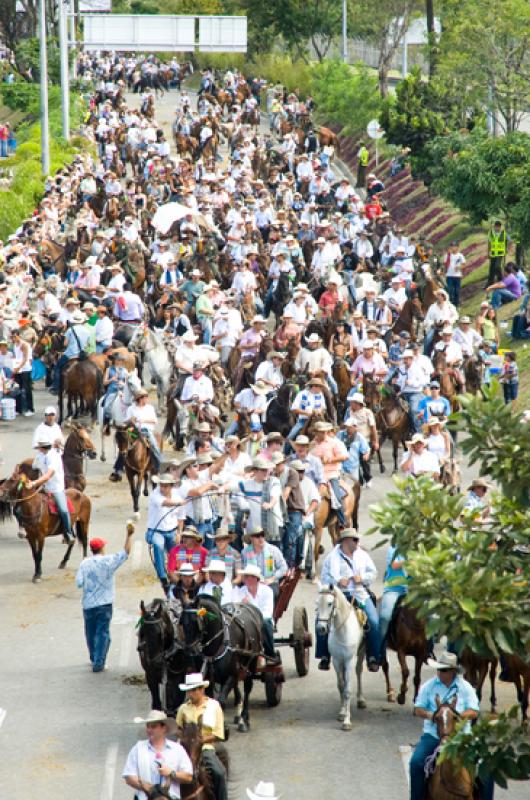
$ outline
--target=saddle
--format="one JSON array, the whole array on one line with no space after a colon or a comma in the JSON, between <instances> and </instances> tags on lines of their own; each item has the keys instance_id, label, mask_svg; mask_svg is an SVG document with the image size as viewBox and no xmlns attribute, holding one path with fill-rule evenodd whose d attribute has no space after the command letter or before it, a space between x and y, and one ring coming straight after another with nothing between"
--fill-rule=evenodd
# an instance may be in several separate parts
<instances>
[{"instance_id":1,"label":"saddle","mask_svg":"<svg viewBox=\"0 0 530 800\"><path fill-rule=\"evenodd\" d=\"M52 495L47 495L48 512L52 515L58 515L58 510L56 502ZM69 514L75 514L75 509L73 503L70 497L67 496L67 506Z\"/></svg>"}]
</instances>

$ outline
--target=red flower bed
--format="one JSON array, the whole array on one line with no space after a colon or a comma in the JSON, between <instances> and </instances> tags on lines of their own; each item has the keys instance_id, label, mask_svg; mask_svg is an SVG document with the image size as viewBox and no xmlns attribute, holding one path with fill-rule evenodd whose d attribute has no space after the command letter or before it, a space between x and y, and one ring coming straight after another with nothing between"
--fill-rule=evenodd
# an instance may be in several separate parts
<instances>
[{"instance_id":1,"label":"red flower bed","mask_svg":"<svg viewBox=\"0 0 530 800\"><path fill-rule=\"evenodd\" d=\"M423 228L422 235L429 237L435 230L452 218L452 214L443 214L434 219L428 226Z\"/></svg>"}]
</instances>

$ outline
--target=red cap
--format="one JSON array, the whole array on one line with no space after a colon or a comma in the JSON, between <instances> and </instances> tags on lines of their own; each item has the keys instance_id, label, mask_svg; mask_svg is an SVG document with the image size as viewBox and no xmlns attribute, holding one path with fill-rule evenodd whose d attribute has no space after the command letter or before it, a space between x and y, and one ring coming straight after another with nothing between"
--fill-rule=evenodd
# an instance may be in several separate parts
<instances>
[{"instance_id":1,"label":"red cap","mask_svg":"<svg viewBox=\"0 0 530 800\"><path fill-rule=\"evenodd\" d=\"M97 552L103 548L107 543L107 541L101 538L92 538L89 542L90 549L94 552Z\"/></svg>"}]
</instances>

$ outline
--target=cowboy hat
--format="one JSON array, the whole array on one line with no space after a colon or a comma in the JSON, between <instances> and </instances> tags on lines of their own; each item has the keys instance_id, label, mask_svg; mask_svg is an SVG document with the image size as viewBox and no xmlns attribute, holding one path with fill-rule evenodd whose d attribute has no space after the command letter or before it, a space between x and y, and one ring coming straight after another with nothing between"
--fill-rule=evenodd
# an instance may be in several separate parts
<instances>
[{"instance_id":1,"label":"cowboy hat","mask_svg":"<svg viewBox=\"0 0 530 800\"><path fill-rule=\"evenodd\" d=\"M253 790L249 788L246 789L247 797L251 800L279 800L280 796L276 794L275 785L271 782L260 781Z\"/></svg>"},{"instance_id":2,"label":"cowboy hat","mask_svg":"<svg viewBox=\"0 0 530 800\"><path fill-rule=\"evenodd\" d=\"M492 487L491 486L488 482L481 478L475 478L472 482L468 488L468 492L474 489L475 488L480 488L489 489Z\"/></svg>"},{"instance_id":3,"label":"cowboy hat","mask_svg":"<svg viewBox=\"0 0 530 800\"><path fill-rule=\"evenodd\" d=\"M226 566L225 562L220 559L212 559L207 566L203 567L201 571L206 572L217 572L226 573Z\"/></svg>"},{"instance_id":4,"label":"cowboy hat","mask_svg":"<svg viewBox=\"0 0 530 800\"><path fill-rule=\"evenodd\" d=\"M190 465L197 463L197 456L187 456L177 465L181 475Z\"/></svg>"},{"instance_id":5,"label":"cowboy hat","mask_svg":"<svg viewBox=\"0 0 530 800\"><path fill-rule=\"evenodd\" d=\"M197 458L197 464L200 466L208 465L212 464L214 460L210 452L204 452L206 453L201 453Z\"/></svg>"},{"instance_id":6,"label":"cowboy hat","mask_svg":"<svg viewBox=\"0 0 530 800\"><path fill-rule=\"evenodd\" d=\"M283 436L280 432L274 431L269 433L266 437L266 441L268 442L277 441L283 441Z\"/></svg>"},{"instance_id":7,"label":"cowboy hat","mask_svg":"<svg viewBox=\"0 0 530 800\"><path fill-rule=\"evenodd\" d=\"M40 437L34 446L34 450L42 447L50 447L51 449L52 444L49 439Z\"/></svg>"},{"instance_id":8,"label":"cowboy hat","mask_svg":"<svg viewBox=\"0 0 530 800\"><path fill-rule=\"evenodd\" d=\"M241 441L239 437L234 434L229 434L231 435L226 436L224 440L225 441L225 445L233 444L237 444L239 446L241 445Z\"/></svg>"},{"instance_id":9,"label":"cowboy hat","mask_svg":"<svg viewBox=\"0 0 530 800\"><path fill-rule=\"evenodd\" d=\"M286 459L285 458L284 454L281 452L276 452L272 454L271 458L271 462L275 467L279 464L284 463Z\"/></svg>"},{"instance_id":10,"label":"cowboy hat","mask_svg":"<svg viewBox=\"0 0 530 800\"><path fill-rule=\"evenodd\" d=\"M309 437L305 436L307 435L299 434L294 441L294 444L303 445L309 445L310 442Z\"/></svg>"},{"instance_id":11,"label":"cowboy hat","mask_svg":"<svg viewBox=\"0 0 530 800\"><path fill-rule=\"evenodd\" d=\"M315 425L314 427L316 432L328 432L333 430L333 426L330 422L322 421L318 421Z\"/></svg>"},{"instance_id":12,"label":"cowboy hat","mask_svg":"<svg viewBox=\"0 0 530 800\"><path fill-rule=\"evenodd\" d=\"M234 535L228 528L224 527L220 527L214 535L213 537L214 541L219 539L223 539L227 538L232 540L234 539Z\"/></svg>"},{"instance_id":13,"label":"cowboy hat","mask_svg":"<svg viewBox=\"0 0 530 800\"><path fill-rule=\"evenodd\" d=\"M442 420L441 420L436 416L432 416L427 423L428 427L430 427L436 425L443 425L446 423Z\"/></svg>"},{"instance_id":14,"label":"cowboy hat","mask_svg":"<svg viewBox=\"0 0 530 800\"><path fill-rule=\"evenodd\" d=\"M289 464L289 466L297 471L305 471L307 465L299 459L293 459Z\"/></svg>"},{"instance_id":15,"label":"cowboy hat","mask_svg":"<svg viewBox=\"0 0 530 800\"><path fill-rule=\"evenodd\" d=\"M174 485L176 481L169 473L158 476L156 475L152 476L152 482L156 484L165 485Z\"/></svg>"},{"instance_id":16,"label":"cowboy hat","mask_svg":"<svg viewBox=\"0 0 530 800\"><path fill-rule=\"evenodd\" d=\"M179 684L179 689L186 692L194 689L203 687L205 688L209 686L209 681L204 679L203 675L199 672L200 673L190 673L185 676L185 681L183 684Z\"/></svg>"},{"instance_id":17,"label":"cowboy hat","mask_svg":"<svg viewBox=\"0 0 530 800\"><path fill-rule=\"evenodd\" d=\"M448 652L443 652L439 659L435 659L431 658L427 659L427 665L438 670L451 670L453 669L459 671L458 658L456 654Z\"/></svg>"},{"instance_id":18,"label":"cowboy hat","mask_svg":"<svg viewBox=\"0 0 530 800\"><path fill-rule=\"evenodd\" d=\"M252 462L252 468L260 470L269 470L272 466L271 462L262 456L256 456Z\"/></svg>"},{"instance_id":19,"label":"cowboy hat","mask_svg":"<svg viewBox=\"0 0 530 800\"><path fill-rule=\"evenodd\" d=\"M135 390L134 396L135 400L144 397L148 397L148 393L146 389L142 387L140 387L136 392Z\"/></svg>"},{"instance_id":20,"label":"cowboy hat","mask_svg":"<svg viewBox=\"0 0 530 800\"><path fill-rule=\"evenodd\" d=\"M365 399L363 395L359 392L354 392L348 399L350 403L353 402L358 403L362 405L365 405Z\"/></svg>"},{"instance_id":21,"label":"cowboy hat","mask_svg":"<svg viewBox=\"0 0 530 800\"><path fill-rule=\"evenodd\" d=\"M347 538L351 538L357 540L361 539L360 538L359 534L356 528L344 528L341 532L339 538L340 541Z\"/></svg>"},{"instance_id":22,"label":"cowboy hat","mask_svg":"<svg viewBox=\"0 0 530 800\"><path fill-rule=\"evenodd\" d=\"M407 447L409 444L412 445L419 443L423 443L421 444L426 445L426 441L424 437L421 433L415 433L411 439L407 441Z\"/></svg>"},{"instance_id":23,"label":"cowboy hat","mask_svg":"<svg viewBox=\"0 0 530 800\"><path fill-rule=\"evenodd\" d=\"M178 575L187 576L191 577L196 575L196 571L192 563L188 562L184 562L186 563L181 564L180 568L176 571Z\"/></svg>"},{"instance_id":24,"label":"cowboy hat","mask_svg":"<svg viewBox=\"0 0 530 800\"><path fill-rule=\"evenodd\" d=\"M257 316L254 316L251 323L252 325L260 323L261 324L266 324L266 320L260 315L255 315Z\"/></svg>"},{"instance_id":25,"label":"cowboy hat","mask_svg":"<svg viewBox=\"0 0 530 800\"><path fill-rule=\"evenodd\" d=\"M251 388L255 394L262 395L266 395L269 390L266 384L263 381L259 380L255 384L251 384Z\"/></svg>"},{"instance_id":26,"label":"cowboy hat","mask_svg":"<svg viewBox=\"0 0 530 800\"><path fill-rule=\"evenodd\" d=\"M268 360L272 360L274 358L279 358L283 360L286 356L283 353L273 350L268 353L267 358Z\"/></svg>"},{"instance_id":27,"label":"cowboy hat","mask_svg":"<svg viewBox=\"0 0 530 800\"><path fill-rule=\"evenodd\" d=\"M316 333L312 333L307 337L306 338L307 343L317 343L321 341L321 337Z\"/></svg>"},{"instance_id":28,"label":"cowboy hat","mask_svg":"<svg viewBox=\"0 0 530 800\"><path fill-rule=\"evenodd\" d=\"M211 428L208 422L200 422L195 428L197 432L211 433Z\"/></svg>"},{"instance_id":29,"label":"cowboy hat","mask_svg":"<svg viewBox=\"0 0 530 800\"><path fill-rule=\"evenodd\" d=\"M181 537L191 537L195 538L199 542L203 540L204 536L194 526L189 525L184 528L182 532Z\"/></svg>"},{"instance_id":30,"label":"cowboy hat","mask_svg":"<svg viewBox=\"0 0 530 800\"><path fill-rule=\"evenodd\" d=\"M256 577L259 581L262 577L261 570L257 565L251 564L247 564L244 568L238 571L238 574L242 576L249 576ZM252 532L250 535L253 536Z\"/></svg>"},{"instance_id":31,"label":"cowboy hat","mask_svg":"<svg viewBox=\"0 0 530 800\"><path fill-rule=\"evenodd\" d=\"M86 320L86 315L82 312L77 310L73 312L72 317L72 322L75 324L81 324L85 322Z\"/></svg>"},{"instance_id":32,"label":"cowboy hat","mask_svg":"<svg viewBox=\"0 0 530 800\"><path fill-rule=\"evenodd\" d=\"M191 330L188 330L182 335L181 340L184 342L196 342L198 338Z\"/></svg>"},{"instance_id":33,"label":"cowboy hat","mask_svg":"<svg viewBox=\"0 0 530 800\"><path fill-rule=\"evenodd\" d=\"M139 717L135 717L133 721L137 724L162 723L169 729L170 727L173 731L176 727L176 724L174 718L168 717L164 711L152 709L154 710L149 711L145 718Z\"/></svg>"}]
</instances>

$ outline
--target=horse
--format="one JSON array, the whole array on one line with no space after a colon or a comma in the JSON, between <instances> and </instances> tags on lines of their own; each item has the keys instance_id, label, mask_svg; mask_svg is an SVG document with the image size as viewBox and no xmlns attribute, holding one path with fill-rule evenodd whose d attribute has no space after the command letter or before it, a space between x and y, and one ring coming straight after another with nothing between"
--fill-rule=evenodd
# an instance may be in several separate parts
<instances>
[{"instance_id":1,"label":"horse","mask_svg":"<svg viewBox=\"0 0 530 800\"><path fill-rule=\"evenodd\" d=\"M516 653L509 653L503 652L503 658L505 662L506 668L510 676L510 680L515 684L517 692L517 698L521 708L521 713L523 722L527 720L528 716L528 712L530 689L530 665L528 661L528 654L526 660Z\"/></svg>"},{"instance_id":2,"label":"horse","mask_svg":"<svg viewBox=\"0 0 530 800\"><path fill-rule=\"evenodd\" d=\"M409 333L412 341L416 341L417 328L416 323L424 321L424 315L422 305L417 292L414 292L412 296L406 300L398 316L393 325L387 332L384 337L385 342L388 346L393 336L405 331Z\"/></svg>"},{"instance_id":3,"label":"horse","mask_svg":"<svg viewBox=\"0 0 530 800\"><path fill-rule=\"evenodd\" d=\"M333 544L336 544L338 537L338 522L336 509L332 508L329 489L326 489L324 493L321 493L321 500L314 514L314 563L315 577L318 558L321 553L321 542L324 528L327 528ZM360 495L360 485L358 481L355 481L342 500L343 507L347 525L358 528L358 515Z\"/></svg>"},{"instance_id":4,"label":"horse","mask_svg":"<svg viewBox=\"0 0 530 800\"><path fill-rule=\"evenodd\" d=\"M186 695L178 687L184 680L185 674L189 671L199 671L201 664L196 657L186 657L176 634L176 627L180 622L181 609L175 603L157 598L146 606L142 600L140 604L141 614L138 627L138 651L142 667L145 673L147 685L151 694L151 708L173 714L184 701Z\"/></svg>"},{"instance_id":5,"label":"horse","mask_svg":"<svg viewBox=\"0 0 530 800\"><path fill-rule=\"evenodd\" d=\"M184 637L182 645L185 652L193 654L199 652L202 658L203 672L212 685L219 685L218 701L225 707L229 693L233 690L235 698L235 722L240 732L247 732L249 728L249 700L257 667L258 659L262 652L262 628L263 620L260 610L249 604L232 604L222 607L212 598L204 594L198 596L191 605L186 607L182 615L182 626ZM239 687L240 675L244 675L244 690L242 703Z\"/></svg>"},{"instance_id":6,"label":"horse","mask_svg":"<svg viewBox=\"0 0 530 800\"><path fill-rule=\"evenodd\" d=\"M164 412L164 403L168 392L171 375L172 367L166 347L160 334L143 325L137 327L130 340L128 347L138 353L144 353L152 379L156 382L159 412Z\"/></svg>"},{"instance_id":7,"label":"horse","mask_svg":"<svg viewBox=\"0 0 530 800\"><path fill-rule=\"evenodd\" d=\"M441 350L435 350L432 360L434 371L432 378L436 378L440 384L440 393L449 400L453 412L458 409L458 393L459 395L458 383L452 368L448 367L445 353Z\"/></svg>"},{"instance_id":8,"label":"horse","mask_svg":"<svg viewBox=\"0 0 530 800\"><path fill-rule=\"evenodd\" d=\"M190 784L181 784L181 794L182 800L218 800L207 766L201 763L204 741L201 735L200 727L192 723L186 723L179 732L179 740L189 756L193 766L194 781ZM216 754L226 770L227 778L229 774L230 764L227 750L223 743L215 742L214 746Z\"/></svg>"},{"instance_id":9,"label":"horse","mask_svg":"<svg viewBox=\"0 0 530 800\"><path fill-rule=\"evenodd\" d=\"M475 395L479 392L481 388L484 369L484 365L481 359L476 356L466 357L464 361L463 370L467 391Z\"/></svg>"},{"instance_id":10,"label":"horse","mask_svg":"<svg viewBox=\"0 0 530 800\"><path fill-rule=\"evenodd\" d=\"M79 416L82 409L86 409L91 416L93 424L97 421L97 403L103 392L103 374L100 368L89 359L84 359L70 362L61 373L58 402L59 408L59 424L61 424L64 418L63 401L65 394L67 398L67 416ZM74 412L73 406L74 402L76 407Z\"/></svg>"},{"instance_id":11,"label":"horse","mask_svg":"<svg viewBox=\"0 0 530 800\"><path fill-rule=\"evenodd\" d=\"M45 538L54 535L65 535L58 513L51 509L49 499L45 492L40 489L28 489L26 483L36 477L34 470L28 464L18 464L10 477L3 482L0 488L0 518L5 519L14 514L19 524L24 530L33 555L35 571L32 579L34 583L40 582L42 575L42 556ZM66 489L66 494L72 506L71 517L72 528L76 530L76 535L83 548L83 557L87 555L88 532L91 512L91 501L86 495L75 489ZM69 542L63 558L59 565L59 569L64 569L70 557L74 542Z\"/></svg>"},{"instance_id":12,"label":"horse","mask_svg":"<svg viewBox=\"0 0 530 800\"><path fill-rule=\"evenodd\" d=\"M264 426L264 432L269 433L278 431L282 436L286 437L292 427L291 413L290 409L297 389L296 385L290 381L286 381L281 385L276 394L270 401L267 407Z\"/></svg>"},{"instance_id":13,"label":"horse","mask_svg":"<svg viewBox=\"0 0 530 800\"><path fill-rule=\"evenodd\" d=\"M65 443L62 457L64 470L65 484L65 488L73 488L83 492L86 486L86 480L83 468L83 457L85 456L92 460L95 459L97 454L95 445L90 438L86 429L81 425L74 423L72 431L67 438Z\"/></svg>"},{"instance_id":14,"label":"horse","mask_svg":"<svg viewBox=\"0 0 530 800\"><path fill-rule=\"evenodd\" d=\"M385 390L383 395L382 386L369 377L366 373L363 378L363 391L366 404L375 414L376 425L379 432L379 448L377 452L380 472L384 474L385 468L382 457L382 446L386 439L390 439L392 443L394 468L394 474L398 469L398 451L400 442L405 449L405 442L410 433L411 426L408 412L403 407L399 398Z\"/></svg>"},{"instance_id":15,"label":"horse","mask_svg":"<svg viewBox=\"0 0 530 800\"><path fill-rule=\"evenodd\" d=\"M460 800L473 800L474 794L472 777L466 769L455 765L448 760L436 764L427 784L426 800L450 800L454 798ZM439 696L436 697L437 710L433 715L441 745L454 734L457 723L460 719L460 715L456 710L457 697L455 695L450 703L442 703Z\"/></svg>"},{"instance_id":16,"label":"horse","mask_svg":"<svg viewBox=\"0 0 530 800\"><path fill-rule=\"evenodd\" d=\"M337 154L340 155L340 142L339 138L336 133L329 129L325 127L320 127L317 133L319 141L320 147L328 146L332 146Z\"/></svg>"},{"instance_id":17,"label":"horse","mask_svg":"<svg viewBox=\"0 0 530 800\"><path fill-rule=\"evenodd\" d=\"M148 487L148 478L155 470L152 464L151 452L147 442L143 435L135 427L129 427L125 429L117 429L115 438L117 446L124 459L125 471L129 484L135 517L139 519L139 500L140 490L143 482L143 494L146 498L149 494Z\"/></svg>"},{"instance_id":18,"label":"horse","mask_svg":"<svg viewBox=\"0 0 530 800\"><path fill-rule=\"evenodd\" d=\"M347 361L341 357L335 357L332 367L332 374L337 384L338 392L338 396L337 411L339 420L343 418L346 406L347 397L351 387L350 372Z\"/></svg>"},{"instance_id":19,"label":"horse","mask_svg":"<svg viewBox=\"0 0 530 800\"><path fill-rule=\"evenodd\" d=\"M105 409L105 395L101 400L98 406L98 423L100 428L101 438L101 450L100 461L106 462L105 445L105 436L109 435L111 426L119 428L126 425L128 408L133 402L136 391L141 387L141 382L137 374L136 370L133 370L126 379L124 388L114 394L113 398Z\"/></svg>"},{"instance_id":20,"label":"horse","mask_svg":"<svg viewBox=\"0 0 530 800\"><path fill-rule=\"evenodd\" d=\"M323 635L328 634L328 648L336 674L341 706L337 718L342 724L342 730L351 730L351 676L352 666L355 659L357 680L357 707L361 709L367 708L362 692L362 685L361 681L364 652L364 632L355 608L346 598L338 587L319 587L316 615L316 629L318 634Z\"/></svg>"},{"instance_id":21,"label":"horse","mask_svg":"<svg viewBox=\"0 0 530 800\"><path fill-rule=\"evenodd\" d=\"M394 609L387 634L386 645L396 652L402 675L402 680L399 692L397 696L397 703L404 705L408 688L409 669L407 663L407 656L411 656L415 659L414 682L414 701L417 696L421 681L421 669L429 654L429 647L426 635L424 622L419 620L414 609L409 606L402 604L400 597ZM395 690L391 686L389 675L389 666L385 651L382 668L385 679L388 702L394 702L396 698Z\"/></svg>"},{"instance_id":22,"label":"horse","mask_svg":"<svg viewBox=\"0 0 530 800\"><path fill-rule=\"evenodd\" d=\"M487 658L478 655L466 646L461 651L459 655L459 661L464 670L464 677L476 690L478 698L481 701L483 685L489 670L491 690L490 701L492 714L496 712L496 708L497 702L495 690L495 683L498 660L497 658Z\"/></svg>"}]
</instances>

